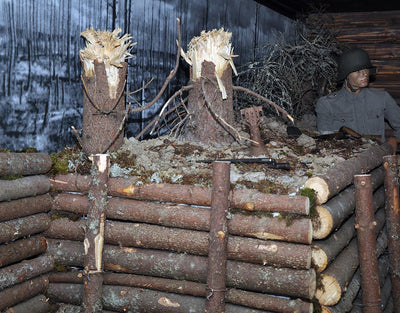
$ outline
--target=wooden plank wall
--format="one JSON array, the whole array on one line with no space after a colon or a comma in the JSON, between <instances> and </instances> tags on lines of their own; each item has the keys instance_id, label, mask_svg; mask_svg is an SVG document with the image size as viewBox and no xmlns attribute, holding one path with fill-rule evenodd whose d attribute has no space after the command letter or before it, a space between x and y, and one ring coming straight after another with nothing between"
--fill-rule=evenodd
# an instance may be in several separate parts
<instances>
[{"instance_id":1,"label":"wooden plank wall","mask_svg":"<svg viewBox=\"0 0 400 313\"><path fill-rule=\"evenodd\" d=\"M378 12L361 12L335 13L329 14L332 18L333 24L332 26L337 33L337 38L341 43L352 46L356 46L364 49L369 53L372 62L377 68L377 73L375 77L371 82L370 86L388 91L396 100L400 105L400 11L382 11Z\"/></svg>"}]
</instances>

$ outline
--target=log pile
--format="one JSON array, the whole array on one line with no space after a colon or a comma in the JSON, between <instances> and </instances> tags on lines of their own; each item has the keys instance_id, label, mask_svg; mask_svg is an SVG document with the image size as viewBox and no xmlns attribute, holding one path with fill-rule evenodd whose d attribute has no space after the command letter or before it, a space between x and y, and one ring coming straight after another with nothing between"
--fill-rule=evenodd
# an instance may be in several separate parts
<instances>
[{"instance_id":1,"label":"log pile","mask_svg":"<svg viewBox=\"0 0 400 313\"><path fill-rule=\"evenodd\" d=\"M41 153L0 153L0 269L0 311L8 309L4 312L28 312L35 308L35 312L49 312L51 307L45 295L48 285L48 273L54 269L54 258L46 253L47 243L43 233L50 225L50 218L48 214L52 206L52 200L49 194L50 185L49 180L45 175L50 169L52 164L49 155Z\"/></svg>"}]
</instances>

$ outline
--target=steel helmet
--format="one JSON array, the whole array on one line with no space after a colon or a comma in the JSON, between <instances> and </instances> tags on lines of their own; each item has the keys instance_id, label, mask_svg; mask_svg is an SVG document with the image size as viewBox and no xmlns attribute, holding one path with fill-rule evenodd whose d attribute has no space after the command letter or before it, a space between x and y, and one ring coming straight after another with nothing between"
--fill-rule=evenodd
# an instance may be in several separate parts
<instances>
[{"instance_id":1,"label":"steel helmet","mask_svg":"<svg viewBox=\"0 0 400 313\"><path fill-rule=\"evenodd\" d=\"M343 53L340 57L338 61L338 81L344 80L350 73L365 69L370 69L370 74L374 74L376 70L376 67L372 66L368 53L364 50L360 48L355 48Z\"/></svg>"}]
</instances>

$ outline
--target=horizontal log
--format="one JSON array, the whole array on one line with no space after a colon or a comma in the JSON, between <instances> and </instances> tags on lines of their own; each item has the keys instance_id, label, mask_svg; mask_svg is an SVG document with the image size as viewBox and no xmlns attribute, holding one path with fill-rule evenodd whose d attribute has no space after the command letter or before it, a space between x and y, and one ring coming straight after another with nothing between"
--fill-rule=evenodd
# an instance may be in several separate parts
<instances>
[{"instance_id":1,"label":"horizontal log","mask_svg":"<svg viewBox=\"0 0 400 313\"><path fill-rule=\"evenodd\" d=\"M105 233L104 237L105 243L127 247L134 247L152 249L166 250L197 255L208 255L209 243L209 232L189 230L145 224L107 221L105 225ZM230 236L228 243L228 259L261 264L279 267L285 267L303 269L309 269L311 265L311 246L307 245L255 239L236 236ZM81 220L75 222L64 218L51 221L50 228L43 234L48 238L63 239L79 241L84 241L84 231L85 221Z\"/></svg>"},{"instance_id":2,"label":"horizontal log","mask_svg":"<svg viewBox=\"0 0 400 313\"><path fill-rule=\"evenodd\" d=\"M49 303L49 299L44 296L43 294L36 296L29 300L16 305L10 308L3 313L27 313L25 312L34 313L42 313L55 312L57 308L57 306Z\"/></svg>"},{"instance_id":3,"label":"horizontal log","mask_svg":"<svg viewBox=\"0 0 400 313\"><path fill-rule=\"evenodd\" d=\"M0 180L0 201L9 201L14 199L18 199L26 197L34 196L47 193L50 188L50 183L48 177L41 175L36 176L29 176L13 180Z\"/></svg>"},{"instance_id":4,"label":"horizontal log","mask_svg":"<svg viewBox=\"0 0 400 313\"><path fill-rule=\"evenodd\" d=\"M117 286L105 285L103 288L103 308L120 312L156 312L171 313L204 312L205 302L203 298L181 295L146 289L123 286ZM47 292L47 296L54 301L79 305L82 303L83 295L83 284L51 283ZM230 313L268 313L267 311L248 308L242 306L234 305L227 303L225 312Z\"/></svg>"},{"instance_id":5,"label":"horizontal log","mask_svg":"<svg viewBox=\"0 0 400 313\"><path fill-rule=\"evenodd\" d=\"M162 204L130 199L109 198L107 212L107 218L112 219L157 224L165 226L205 231L209 231L210 223L210 208L193 207L185 205ZM298 216L289 222L283 218L266 216L257 216L248 214L232 213L228 222L229 234L259 238L299 243L310 244L312 240L312 227L310 219ZM53 209L83 215L87 214L87 209L88 201L87 196L74 194L62 193L55 197L54 202Z\"/></svg>"},{"instance_id":6,"label":"horizontal log","mask_svg":"<svg viewBox=\"0 0 400 313\"><path fill-rule=\"evenodd\" d=\"M154 277L129 274L111 273L103 273L104 285L115 285L149 289L178 294L188 295L206 298L209 294L206 284L187 281L183 281ZM271 296L266 294L255 293L232 288L226 290L225 302L258 309L276 312L285 313L299 312L300 313L312 312L313 304L302 300ZM83 278L81 272L61 272L50 274L49 279L50 283L67 283L78 284L83 283Z\"/></svg>"},{"instance_id":7,"label":"horizontal log","mask_svg":"<svg viewBox=\"0 0 400 313\"><path fill-rule=\"evenodd\" d=\"M11 265L0 269L0 290L7 288L22 282L33 278L51 271L54 269L54 258L49 255L43 255L30 260L26 260L22 262Z\"/></svg>"},{"instance_id":8,"label":"horizontal log","mask_svg":"<svg viewBox=\"0 0 400 313\"><path fill-rule=\"evenodd\" d=\"M62 303L58 303L58 309L57 313L84 313L84 308L81 306L74 305L70 304ZM105 313L114 313L118 311L116 311L104 310L104 309L100 312Z\"/></svg>"},{"instance_id":9,"label":"horizontal log","mask_svg":"<svg viewBox=\"0 0 400 313\"><path fill-rule=\"evenodd\" d=\"M52 165L52 161L50 157L47 153L15 153L8 152L4 153L0 153L0 176L9 175L24 175L22 176L44 174L50 170Z\"/></svg>"},{"instance_id":10,"label":"horizontal log","mask_svg":"<svg viewBox=\"0 0 400 313\"><path fill-rule=\"evenodd\" d=\"M400 25L400 11L396 10L389 10L385 11L359 12L351 12L331 13L323 14L330 18L335 28L347 28L370 27L370 28L377 27L391 27L394 25Z\"/></svg>"},{"instance_id":11,"label":"horizontal log","mask_svg":"<svg viewBox=\"0 0 400 313\"><path fill-rule=\"evenodd\" d=\"M195 281L205 283L207 274L207 257L189 255L163 251L133 248L122 248L105 244L103 256L105 269L158 277ZM268 293L278 295L301 297L307 299L311 299L315 292L316 277L314 269L302 270L283 268L279 268L235 261L227 261L227 286L244 290ZM83 243L64 240L48 239L48 253L54 255L56 262L69 266L83 266Z\"/></svg>"},{"instance_id":12,"label":"horizontal log","mask_svg":"<svg viewBox=\"0 0 400 313\"><path fill-rule=\"evenodd\" d=\"M362 28L352 29L342 28L337 31L336 39L340 42L346 44L352 43L355 44L358 42L365 42L378 44L381 43L400 43L400 28L393 26L389 28L384 27L366 28Z\"/></svg>"},{"instance_id":13,"label":"horizontal log","mask_svg":"<svg viewBox=\"0 0 400 313\"><path fill-rule=\"evenodd\" d=\"M47 243L45 237L38 235L19 240L6 244L0 245L0 268L32 257L40 254L45 252L47 248Z\"/></svg>"},{"instance_id":14,"label":"horizontal log","mask_svg":"<svg viewBox=\"0 0 400 313\"><path fill-rule=\"evenodd\" d=\"M137 200L169 202L194 205L207 206L211 206L211 188L195 186L172 184L148 184L137 186L130 179L124 178L109 178L109 195L113 196L126 197ZM293 195L295 196L272 194L268 194L252 189L235 189L230 192L230 207L252 211L258 210L272 212L283 212L300 214L305 215L309 215L309 201L308 197ZM65 175L60 175L50 180L53 188L60 191L83 192L87 192L89 188L89 177L80 175L70 174Z\"/></svg>"},{"instance_id":15,"label":"horizontal log","mask_svg":"<svg viewBox=\"0 0 400 313\"><path fill-rule=\"evenodd\" d=\"M392 154L392 147L386 143L384 144L375 146L365 151L354 157L337 164L329 169L325 174L309 178L305 183L305 187L313 189L316 191L316 200L317 204L322 204L340 192L352 183L354 175L368 173L375 168L381 165L383 156Z\"/></svg>"},{"instance_id":16,"label":"horizontal log","mask_svg":"<svg viewBox=\"0 0 400 313\"><path fill-rule=\"evenodd\" d=\"M39 294L43 294L48 286L48 275L43 275L30 280L29 280L4 290L0 291L0 310L3 310L7 308L32 298Z\"/></svg>"},{"instance_id":17,"label":"horizontal log","mask_svg":"<svg viewBox=\"0 0 400 313\"><path fill-rule=\"evenodd\" d=\"M25 236L37 234L45 231L50 225L50 218L48 214L44 213L41 213L30 216L20 218L0 223L0 243L4 243L12 241Z\"/></svg>"},{"instance_id":18,"label":"horizontal log","mask_svg":"<svg viewBox=\"0 0 400 313\"><path fill-rule=\"evenodd\" d=\"M52 200L50 194L45 194L34 197L29 197L11 201L5 202L0 202L0 222L18 218L21 217L28 216L39 213L45 213L50 211L52 206Z\"/></svg>"}]
</instances>

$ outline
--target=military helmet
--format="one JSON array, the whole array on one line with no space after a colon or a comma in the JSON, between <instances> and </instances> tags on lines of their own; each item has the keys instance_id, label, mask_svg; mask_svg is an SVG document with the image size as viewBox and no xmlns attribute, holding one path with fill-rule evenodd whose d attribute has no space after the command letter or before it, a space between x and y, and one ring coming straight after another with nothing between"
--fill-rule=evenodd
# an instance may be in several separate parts
<instances>
[{"instance_id":1,"label":"military helmet","mask_svg":"<svg viewBox=\"0 0 400 313\"><path fill-rule=\"evenodd\" d=\"M360 48L354 48L344 53L339 57L338 64L338 81L344 80L350 73L365 69L370 69L370 74L374 74L376 70L376 67L372 66L368 53L364 50Z\"/></svg>"}]
</instances>

